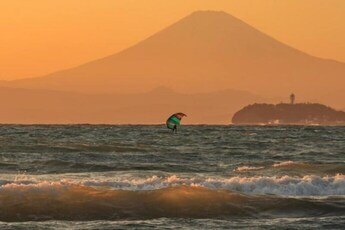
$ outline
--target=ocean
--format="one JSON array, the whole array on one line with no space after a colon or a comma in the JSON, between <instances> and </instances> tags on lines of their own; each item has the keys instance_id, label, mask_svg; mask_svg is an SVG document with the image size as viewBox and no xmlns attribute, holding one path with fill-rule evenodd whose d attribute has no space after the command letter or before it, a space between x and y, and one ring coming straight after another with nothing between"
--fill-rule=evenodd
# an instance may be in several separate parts
<instances>
[{"instance_id":1,"label":"ocean","mask_svg":"<svg viewBox=\"0 0 345 230\"><path fill-rule=\"evenodd\" d=\"M278 229L342 229L345 225L345 127L301 126L227 126L187 125L179 127L178 134L173 134L163 125L144 126L133 125L0 125L0 229Z\"/></svg>"}]
</instances>

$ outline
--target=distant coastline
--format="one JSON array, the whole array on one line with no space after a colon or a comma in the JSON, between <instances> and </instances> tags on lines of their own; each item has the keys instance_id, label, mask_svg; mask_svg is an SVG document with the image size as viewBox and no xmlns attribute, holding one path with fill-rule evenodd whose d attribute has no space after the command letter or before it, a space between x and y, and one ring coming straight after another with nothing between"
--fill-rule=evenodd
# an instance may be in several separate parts
<instances>
[{"instance_id":1,"label":"distant coastline","mask_svg":"<svg viewBox=\"0 0 345 230\"><path fill-rule=\"evenodd\" d=\"M345 125L345 111L338 111L332 108L322 104L314 103L302 103L292 104L294 103L267 104L263 103L263 104L256 103L251 105L246 106L242 109L235 113L232 119L232 123L235 125Z\"/></svg>"}]
</instances>

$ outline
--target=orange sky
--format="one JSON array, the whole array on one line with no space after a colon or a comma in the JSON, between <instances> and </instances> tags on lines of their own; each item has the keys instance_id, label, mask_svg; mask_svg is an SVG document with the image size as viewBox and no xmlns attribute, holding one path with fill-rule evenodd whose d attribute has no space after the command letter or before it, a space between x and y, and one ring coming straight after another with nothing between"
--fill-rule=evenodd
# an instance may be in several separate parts
<instances>
[{"instance_id":1,"label":"orange sky","mask_svg":"<svg viewBox=\"0 0 345 230\"><path fill-rule=\"evenodd\" d=\"M310 54L321 57L334 59L345 62L345 0L172 0L62 0L12 0L10 1L0 1L0 80L8 80L43 75L58 70L75 66L91 60L115 53L143 39L196 10L223 10L243 20L264 32L284 42Z\"/></svg>"}]
</instances>

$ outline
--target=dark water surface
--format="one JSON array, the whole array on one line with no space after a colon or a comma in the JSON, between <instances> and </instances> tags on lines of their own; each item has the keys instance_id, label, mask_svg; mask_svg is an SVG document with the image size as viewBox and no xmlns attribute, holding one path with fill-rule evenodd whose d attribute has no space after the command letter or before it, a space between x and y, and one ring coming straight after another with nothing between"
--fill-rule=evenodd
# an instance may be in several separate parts
<instances>
[{"instance_id":1,"label":"dark water surface","mask_svg":"<svg viewBox=\"0 0 345 230\"><path fill-rule=\"evenodd\" d=\"M249 228L256 229L295 228L300 229L317 228L341 229L345 224L345 127L291 126L181 126L177 135L173 135L163 126L45 125L39 126L1 125L0 133L0 229L101 229L127 229L131 228L184 229L194 228L209 229Z\"/></svg>"}]
</instances>

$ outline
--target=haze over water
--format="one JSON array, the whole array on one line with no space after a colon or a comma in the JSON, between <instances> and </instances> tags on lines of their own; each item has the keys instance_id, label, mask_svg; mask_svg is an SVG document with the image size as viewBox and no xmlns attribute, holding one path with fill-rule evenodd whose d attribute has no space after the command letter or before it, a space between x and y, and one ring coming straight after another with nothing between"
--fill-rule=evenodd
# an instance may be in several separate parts
<instances>
[{"instance_id":1,"label":"haze over water","mask_svg":"<svg viewBox=\"0 0 345 230\"><path fill-rule=\"evenodd\" d=\"M23 124L77 124L81 123L98 124L160 124L167 114L181 111L189 115L188 124L228 124L233 114L248 104L263 102L268 103L285 101L291 93L296 94L298 102L318 102L339 110L344 109L345 87L345 63L312 56L278 40L227 12L206 10L193 12L138 43L120 52L67 69L36 77L9 81L0 81L0 105L2 109L0 116L0 123Z\"/></svg>"},{"instance_id":2,"label":"haze over water","mask_svg":"<svg viewBox=\"0 0 345 230\"><path fill-rule=\"evenodd\" d=\"M73 228L77 229L156 228L202 228L215 229L244 228L273 229L278 227L311 229L317 227L333 229L341 229L345 223L345 186L344 127L296 126L181 126L177 135L173 135L163 126L60 125L39 126L3 125L0 128L1 159L0 176L0 228L13 229L17 228L38 229Z\"/></svg>"}]
</instances>

